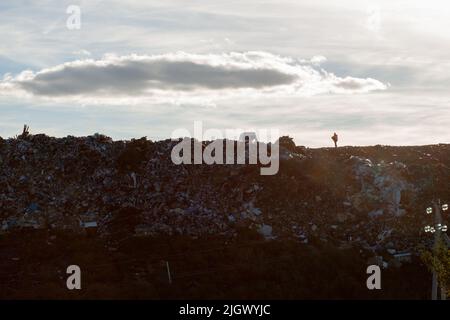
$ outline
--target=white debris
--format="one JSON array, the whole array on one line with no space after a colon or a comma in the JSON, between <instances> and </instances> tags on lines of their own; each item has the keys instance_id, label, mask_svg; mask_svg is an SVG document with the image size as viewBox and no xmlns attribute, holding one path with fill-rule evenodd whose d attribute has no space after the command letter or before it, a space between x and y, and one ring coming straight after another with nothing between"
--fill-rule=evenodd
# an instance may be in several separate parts
<instances>
[{"instance_id":1,"label":"white debris","mask_svg":"<svg viewBox=\"0 0 450 320\"><path fill-rule=\"evenodd\" d=\"M272 227L270 225L262 224L258 230L258 232L262 235L263 235L266 240L273 239L274 239L274 236L272 234Z\"/></svg>"},{"instance_id":2,"label":"white debris","mask_svg":"<svg viewBox=\"0 0 450 320\"><path fill-rule=\"evenodd\" d=\"M383 213L384 213L382 209L377 209L379 210L374 210L370 212L369 212L368 216L372 218L373 218L383 215Z\"/></svg>"}]
</instances>

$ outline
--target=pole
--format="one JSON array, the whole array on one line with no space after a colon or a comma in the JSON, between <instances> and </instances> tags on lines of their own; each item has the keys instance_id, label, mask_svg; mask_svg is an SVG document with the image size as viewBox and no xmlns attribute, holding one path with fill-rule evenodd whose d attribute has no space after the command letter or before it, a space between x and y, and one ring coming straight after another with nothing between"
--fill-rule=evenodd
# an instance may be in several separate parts
<instances>
[{"instance_id":1,"label":"pole","mask_svg":"<svg viewBox=\"0 0 450 320\"><path fill-rule=\"evenodd\" d=\"M446 288L442 283L441 285L440 292L441 300L447 300ZM442 224L443 222L441 212L440 213L441 207L441 203L439 198L438 209L438 223ZM447 239L446 240L447 235L441 231L439 231L439 241L444 241L444 242L447 247L446 241Z\"/></svg>"},{"instance_id":2,"label":"pole","mask_svg":"<svg viewBox=\"0 0 450 320\"><path fill-rule=\"evenodd\" d=\"M438 296L438 284L436 271L433 271L432 286L432 300L437 300ZM438 201L434 203L435 208L434 223L435 226L442 223L442 219L440 211L440 198ZM437 251L440 239L440 235L441 231L440 230L436 230L434 234L434 248L435 252ZM443 296L442 292L443 288L441 288L441 299Z\"/></svg>"},{"instance_id":3,"label":"pole","mask_svg":"<svg viewBox=\"0 0 450 320\"><path fill-rule=\"evenodd\" d=\"M169 263L170 262L166 261L166 265L168 278L169 284L172 284L172 280L170 270Z\"/></svg>"},{"instance_id":4,"label":"pole","mask_svg":"<svg viewBox=\"0 0 450 320\"><path fill-rule=\"evenodd\" d=\"M433 271L432 280L432 300L437 300L438 285L437 284L437 276L435 271Z\"/></svg>"}]
</instances>

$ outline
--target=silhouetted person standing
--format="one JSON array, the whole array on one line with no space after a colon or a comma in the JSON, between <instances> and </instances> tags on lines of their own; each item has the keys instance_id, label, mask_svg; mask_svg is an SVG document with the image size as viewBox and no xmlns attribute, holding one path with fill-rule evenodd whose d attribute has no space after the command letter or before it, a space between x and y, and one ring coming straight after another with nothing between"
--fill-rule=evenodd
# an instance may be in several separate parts
<instances>
[{"instance_id":1,"label":"silhouetted person standing","mask_svg":"<svg viewBox=\"0 0 450 320\"><path fill-rule=\"evenodd\" d=\"M335 132L334 132L333 136L331 138L333 141L335 145L335 148L337 148L338 136Z\"/></svg>"}]
</instances>

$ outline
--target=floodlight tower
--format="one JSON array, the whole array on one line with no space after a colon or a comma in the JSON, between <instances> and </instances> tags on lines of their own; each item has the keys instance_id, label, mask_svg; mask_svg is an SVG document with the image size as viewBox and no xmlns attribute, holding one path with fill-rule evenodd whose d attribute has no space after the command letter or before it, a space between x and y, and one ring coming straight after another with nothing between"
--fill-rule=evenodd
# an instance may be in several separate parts
<instances>
[{"instance_id":1,"label":"floodlight tower","mask_svg":"<svg viewBox=\"0 0 450 320\"><path fill-rule=\"evenodd\" d=\"M426 233L430 233L434 234L434 249L436 249L441 239L441 235L443 235L445 240L449 240L445 238L446 234L445 233L448 229L447 225L443 224L442 219L441 208L444 212L448 210L448 204L441 204L439 198L438 202L434 201L434 225L430 226L429 225L425 226L424 230ZM438 286L437 275L435 271L433 271L432 286L432 300L437 300L438 296ZM441 284L441 299L446 301L446 294L445 289ZM425 210L427 215L431 214L433 211L433 207L429 207Z\"/></svg>"}]
</instances>

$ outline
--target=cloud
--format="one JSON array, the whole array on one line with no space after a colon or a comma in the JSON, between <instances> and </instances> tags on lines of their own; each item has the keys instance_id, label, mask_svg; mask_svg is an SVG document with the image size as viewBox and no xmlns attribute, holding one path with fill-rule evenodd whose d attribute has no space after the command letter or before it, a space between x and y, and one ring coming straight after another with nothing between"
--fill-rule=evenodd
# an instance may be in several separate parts
<instances>
[{"instance_id":1,"label":"cloud","mask_svg":"<svg viewBox=\"0 0 450 320\"><path fill-rule=\"evenodd\" d=\"M327 61L327 58L323 56L315 56L311 58L310 61L313 65L317 66L322 64L323 63Z\"/></svg>"},{"instance_id":2,"label":"cloud","mask_svg":"<svg viewBox=\"0 0 450 320\"><path fill-rule=\"evenodd\" d=\"M81 50L77 50L73 52L72 53L76 55L83 56L91 56L91 52L87 51L89 50L82 49Z\"/></svg>"},{"instance_id":3,"label":"cloud","mask_svg":"<svg viewBox=\"0 0 450 320\"><path fill-rule=\"evenodd\" d=\"M26 70L15 76L7 74L0 83L0 94L24 95L49 99L75 99L86 102L114 103L114 101L148 101L201 99L214 100L222 97L243 96L257 97L266 95L295 96L307 96L327 93L352 94L387 89L386 85L377 80L369 78L340 77L318 68L318 64L326 59L321 56L313 65L288 57L283 57L264 52L254 52L218 54L193 54L178 52L160 55L128 55L124 56L106 55L100 60L89 59L72 61L36 72Z\"/></svg>"}]
</instances>

